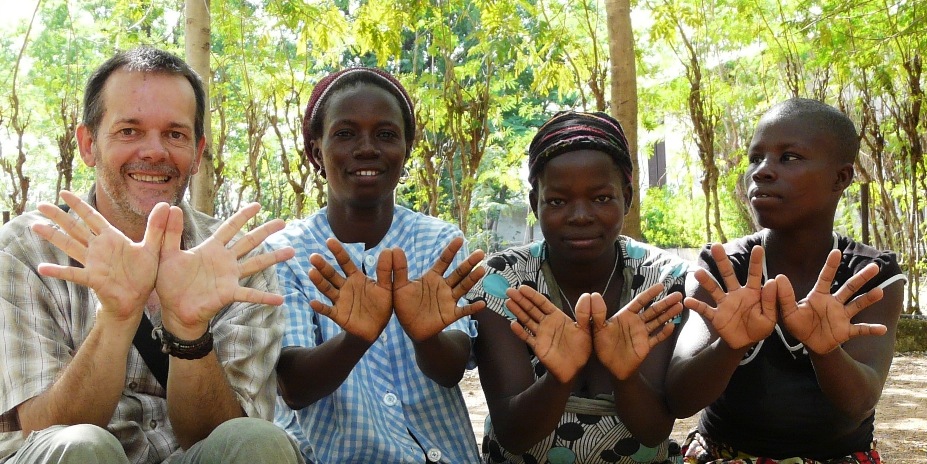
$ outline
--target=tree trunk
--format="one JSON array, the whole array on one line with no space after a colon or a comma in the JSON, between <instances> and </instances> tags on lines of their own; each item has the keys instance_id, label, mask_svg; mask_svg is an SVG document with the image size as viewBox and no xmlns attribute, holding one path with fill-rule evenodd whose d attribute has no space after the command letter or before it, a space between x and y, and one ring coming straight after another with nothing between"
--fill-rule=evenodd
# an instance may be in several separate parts
<instances>
[{"instance_id":1,"label":"tree trunk","mask_svg":"<svg viewBox=\"0 0 927 464\"><path fill-rule=\"evenodd\" d=\"M16 149L17 155L14 162L0 157L0 166L9 176L11 181L9 199L14 215L20 215L25 211L31 179L25 175L23 168L27 157L23 144L27 128L30 124L31 117L28 113L23 116L18 93L18 74L26 48L29 43L29 37L40 7L39 1L34 10L24 37L22 46L19 51L12 72L12 82L10 88L9 102L12 115L10 119L10 126L16 134Z\"/></svg>"},{"instance_id":2,"label":"tree trunk","mask_svg":"<svg viewBox=\"0 0 927 464\"><path fill-rule=\"evenodd\" d=\"M636 67L634 49L634 39L630 16L630 0L606 0L605 4L608 25L609 54L611 65L611 114L620 121L625 131L631 151L633 185L632 204L625 218L622 234L638 239L642 238L640 220L640 197L639 166L637 154L637 123L638 102L636 82Z\"/></svg>"},{"instance_id":3,"label":"tree trunk","mask_svg":"<svg viewBox=\"0 0 927 464\"><path fill-rule=\"evenodd\" d=\"M187 62L199 74L203 81L206 94L206 108L204 119L206 145L200 165L198 173L194 175L190 189L192 206L197 210L210 215L215 214L215 201L216 191L215 168L213 162L209 91L212 76L210 66L210 43L211 20L209 12L209 0L185 0L185 53Z\"/></svg>"},{"instance_id":4,"label":"tree trunk","mask_svg":"<svg viewBox=\"0 0 927 464\"><path fill-rule=\"evenodd\" d=\"M78 122L78 108L76 104L72 105L73 99L62 97L59 104L59 113L61 125L61 132L56 138L59 158L57 164L57 174L55 192L55 197L57 200L59 194L62 189L71 190L71 185L73 178L73 162L77 148L76 143L76 129Z\"/></svg>"}]
</instances>

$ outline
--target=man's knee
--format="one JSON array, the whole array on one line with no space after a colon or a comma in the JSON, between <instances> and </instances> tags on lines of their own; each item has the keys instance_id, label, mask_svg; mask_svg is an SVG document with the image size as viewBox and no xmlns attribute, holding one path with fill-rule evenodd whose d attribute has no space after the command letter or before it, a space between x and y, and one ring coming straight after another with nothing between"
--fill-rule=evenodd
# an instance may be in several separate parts
<instances>
[{"instance_id":1,"label":"man's knee","mask_svg":"<svg viewBox=\"0 0 927 464\"><path fill-rule=\"evenodd\" d=\"M233 419L225 422L216 428L205 441L212 442L213 446L218 444L226 450L225 456L232 457L228 462L248 464L266 463L290 463L301 462L297 448L284 430L270 422L261 419L244 417Z\"/></svg>"},{"instance_id":2,"label":"man's knee","mask_svg":"<svg viewBox=\"0 0 927 464\"><path fill-rule=\"evenodd\" d=\"M44 462L60 464L81 464L90 462L99 463L127 463L128 460L120 443L108 430L91 424L80 424L71 426L57 426L37 432L29 438L21 450L17 453L15 462Z\"/></svg>"}]
</instances>

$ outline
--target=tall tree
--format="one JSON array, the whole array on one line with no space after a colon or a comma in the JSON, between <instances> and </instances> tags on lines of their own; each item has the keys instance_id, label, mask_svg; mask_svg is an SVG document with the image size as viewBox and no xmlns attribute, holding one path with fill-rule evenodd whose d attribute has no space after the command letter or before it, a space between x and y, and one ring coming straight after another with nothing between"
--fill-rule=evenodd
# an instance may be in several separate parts
<instances>
[{"instance_id":1,"label":"tall tree","mask_svg":"<svg viewBox=\"0 0 927 464\"><path fill-rule=\"evenodd\" d=\"M30 71L29 78L33 87L29 100L34 109L37 124L36 131L46 133L57 149L54 165L54 189L50 191L48 177L42 169L35 174L35 186L41 191L36 194L43 196L49 193L54 200L62 189L73 190L75 177L80 178L75 169L76 143L76 128L79 121L80 99L85 78L83 69L90 66L84 63L97 63L97 53L88 41L86 36L79 31L72 15L72 8L64 1L44 0L40 14L41 27L29 50L32 60L44 63L64 63L59 67Z\"/></svg>"},{"instance_id":2,"label":"tall tree","mask_svg":"<svg viewBox=\"0 0 927 464\"><path fill-rule=\"evenodd\" d=\"M197 174L193 178L192 184L190 188L192 205L197 210L210 215L215 214L216 188L217 183L215 165L214 166L209 93L212 80L212 72L210 66L211 42L211 31L210 0L185 0L184 4L185 22L184 34L185 54L187 62L203 78L206 95L206 107L204 124L205 128L206 146Z\"/></svg>"},{"instance_id":3,"label":"tall tree","mask_svg":"<svg viewBox=\"0 0 927 464\"><path fill-rule=\"evenodd\" d=\"M721 141L746 142L747 138L742 135L743 125L734 118L724 119L725 115L743 115L748 112L738 110L721 110L728 105L738 106L747 103L756 103L757 98L739 91L741 78L731 77L741 74L739 67L750 64L753 56L744 52L756 37L749 29L751 14L749 9L735 2L708 2L679 0L648 3L654 13L653 37L668 45L683 71L678 87L684 95L683 101L698 159L698 174L704 201L703 218L706 241L726 241L725 203L744 202L743 192L738 187L737 177L744 171L740 162L746 145L722 144Z\"/></svg>"},{"instance_id":4,"label":"tall tree","mask_svg":"<svg viewBox=\"0 0 927 464\"><path fill-rule=\"evenodd\" d=\"M608 21L609 53L611 64L611 112L622 125L625 131L631 151L633 179L640 179L640 171L637 153L638 107L636 60L633 31L631 21L631 9L630 0L605 0ZM632 203L624 222L623 234L641 239L640 214L640 183L633 188Z\"/></svg>"},{"instance_id":5,"label":"tall tree","mask_svg":"<svg viewBox=\"0 0 927 464\"><path fill-rule=\"evenodd\" d=\"M31 31L40 9L42 3L38 1L31 17L22 46L18 54L12 70L12 83L9 97L10 111L10 124L15 133L16 143L16 157L13 161L5 158L0 159L0 166L11 179L11 191L9 198L14 215L19 215L24 212L28 197L31 180L24 172L24 168L26 160L26 153L23 145L26 132L30 124L30 116L24 113L19 97L18 81L20 68L28 45Z\"/></svg>"}]
</instances>

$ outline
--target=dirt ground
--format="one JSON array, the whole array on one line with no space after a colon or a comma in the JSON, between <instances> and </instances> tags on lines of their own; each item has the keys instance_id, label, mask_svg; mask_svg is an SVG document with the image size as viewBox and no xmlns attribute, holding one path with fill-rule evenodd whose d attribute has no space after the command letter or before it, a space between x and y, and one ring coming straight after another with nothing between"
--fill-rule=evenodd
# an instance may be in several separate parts
<instances>
[{"instance_id":1,"label":"dirt ground","mask_svg":"<svg viewBox=\"0 0 927 464\"><path fill-rule=\"evenodd\" d=\"M884 463L889 464L927 464L927 353L918 354L900 354L895 357L876 412L875 438ZM461 384L477 440L481 443L484 419L487 414L487 406L480 387L478 375L475 371L468 371ZM676 421L672 436L681 442L688 431L694 426L696 417Z\"/></svg>"}]
</instances>

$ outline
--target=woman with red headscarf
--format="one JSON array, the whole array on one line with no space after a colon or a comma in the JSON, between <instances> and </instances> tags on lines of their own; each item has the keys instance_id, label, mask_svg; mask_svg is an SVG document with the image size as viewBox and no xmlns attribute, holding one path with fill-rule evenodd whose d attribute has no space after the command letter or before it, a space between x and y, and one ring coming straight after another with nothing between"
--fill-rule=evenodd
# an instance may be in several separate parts
<instances>
[{"instance_id":1,"label":"woman with red headscarf","mask_svg":"<svg viewBox=\"0 0 927 464\"><path fill-rule=\"evenodd\" d=\"M305 149L310 161L327 181L328 205L305 220L295 221L267 241L274 246L293 246L297 256L277 268L289 321L277 370L280 396L275 420L299 441L307 460L329 463L424 462L465 463L477 461L476 446L464 400L457 385L467 365L476 328L468 316L483 305L457 306L457 302L481 275L482 251L467 256L459 228L395 204L394 194L410 152L415 132L414 106L402 85L390 74L373 68L352 68L327 76L315 87L306 111L303 128Z\"/></svg>"}]
</instances>

